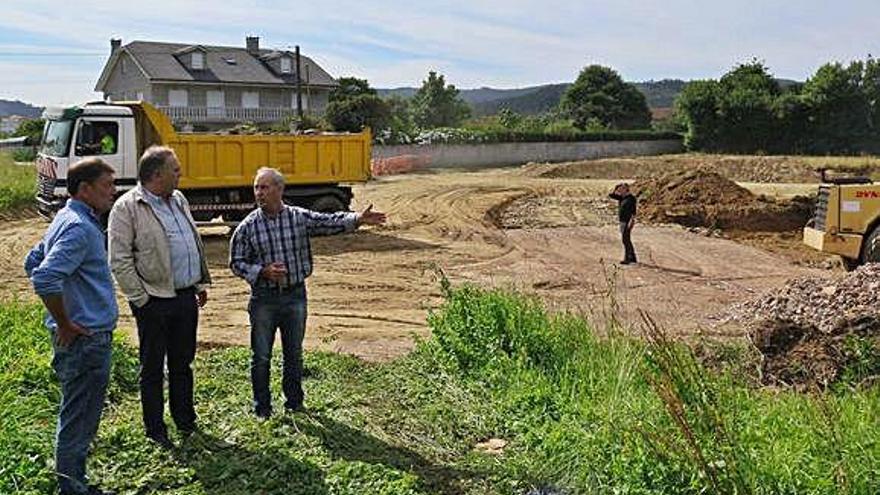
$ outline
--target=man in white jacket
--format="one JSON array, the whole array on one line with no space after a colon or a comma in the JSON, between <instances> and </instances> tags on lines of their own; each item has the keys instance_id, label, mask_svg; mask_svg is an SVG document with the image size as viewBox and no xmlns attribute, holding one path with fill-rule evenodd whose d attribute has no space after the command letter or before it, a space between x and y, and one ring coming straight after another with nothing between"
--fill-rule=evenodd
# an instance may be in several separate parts
<instances>
[{"instance_id":1,"label":"man in white jacket","mask_svg":"<svg viewBox=\"0 0 880 495\"><path fill-rule=\"evenodd\" d=\"M173 150L167 147L153 146L146 150L139 162L139 184L120 197L110 213L108 231L110 264L117 282L128 301L137 323L139 342L141 404L146 435L165 449L172 447L164 420L164 364L167 358L170 412L179 432L185 435L196 429L196 416L193 403L193 377L191 364L195 356L199 308L205 305L210 277L204 255L204 248L184 196L177 188L180 175L180 164Z\"/></svg>"}]
</instances>

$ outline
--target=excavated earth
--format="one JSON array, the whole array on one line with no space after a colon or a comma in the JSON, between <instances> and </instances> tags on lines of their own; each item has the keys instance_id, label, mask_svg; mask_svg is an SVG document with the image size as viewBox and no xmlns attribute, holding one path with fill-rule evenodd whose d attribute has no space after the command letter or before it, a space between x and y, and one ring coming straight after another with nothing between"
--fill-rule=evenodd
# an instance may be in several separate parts
<instances>
[{"instance_id":1,"label":"excavated earth","mask_svg":"<svg viewBox=\"0 0 880 495\"><path fill-rule=\"evenodd\" d=\"M747 329L752 341L763 356L762 377L766 383L791 385L800 388L824 387L834 382L868 348L880 350L880 264L874 263L863 266L852 272L834 277L805 277L792 279L783 285L744 302L732 306L720 317L720 321L739 321Z\"/></svg>"},{"instance_id":2,"label":"excavated earth","mask_svg":"<svg viewBox=\"0 0 880 495\"><path fill-rule=\"evenodd\" d=\"M758 232L780 232L795 231L803 227L811 216L813 199L801 196L783 200L755 194L717 172L704 168L669 173L657 178L638 180L632 186L634 193L639 197L640 209L640 218L656 223L675 223L690 227L702 227L727 231Z\"/></svg>"},{"instance_id":3,"label":"excavated earth","mask_svg":"<svg viewBox=\"0 0 880 495\"><path fill-rule=\"evenodd\" d=\"M652 214L652 200L645 199L643 215L632 236L641 261L635 266L618 266L622 251L616 225L616 204L606 196L614 183L635 178L636 159L612 175L614 164L598 163L607 170L602 178L584 178L559 172L566 166L530 164L522 167L463 171L447 170L385 176L354 188L356 209L372 204L375 210L388 212L389 224L347 235L314 239L315 273L309 280L309 318L306 347L349 353L371 360L384 360L406 352L413 347L413 336L427 336L426 314L442 302L437 277L441 271L455 283L466 281L523 291L541 298L550 309L581 312L601 327L614 319L637 325L640 309L651 314L667 331L685 338L699 334L723 338L743 338L751 330L743 321L719 318L730 305L745 302L764 292L774 290L794 278L824 278L836 273L831 258L801 247L797 231L751 231L755 239L737 243L720 227L741 212L786 210L786 203L751 196L723 182L723 193L739 198L733 213L715 211L685 212L686 218L699 214L710 227L668 224ZM225 226L202 229L214 283L200 318L199 341L202 346L247 345L249 341L247 312L248 286L227 270L229 232ZM44 220L30 216L0 222L0 297L35 301L21 267L25 252L38 241L46 227ZM644 179L658 179L673 171L693 172L691 157L663 158L664 173ZM803 179L795 169L767 177L788 183ZM137 339L125 304L120 327ZM657 205L653 210L678 219L680 200L675 209ZM738 179L727 175L722 158L714 170L728 179ZM749 190L771 190L775 184L759 184ZM815 184L794 188L808 193ZM709 205L705 195L696 202ZM702 191L711 192L702 181Z\"/></svg>"}]
</instances>

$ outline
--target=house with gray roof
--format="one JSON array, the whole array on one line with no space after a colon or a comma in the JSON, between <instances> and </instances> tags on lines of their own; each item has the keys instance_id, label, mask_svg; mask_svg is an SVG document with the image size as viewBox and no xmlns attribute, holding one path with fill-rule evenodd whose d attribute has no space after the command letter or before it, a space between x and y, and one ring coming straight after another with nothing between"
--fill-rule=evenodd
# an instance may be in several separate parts
<instances>
[{"instance_id":1,"label":"house with gray roof","mask_svg":"<svg viewBox=\"0 0 880 495\"><path fill-rule=\"evenodd\" d=\"M225 124L245 122L277 122L296 115L300 101L305 114L321 114L326 107L330 91L338 85L335 79L309 57L300 55L298 74L295 51L260 49L259 38L248 36L243 47L231 47L158 42L134 41L123 46L120 39L111 39L111 52L95 88L108 101L139 100L150 102L168 115L175 124Z\"/></svg>"}]
</instances>

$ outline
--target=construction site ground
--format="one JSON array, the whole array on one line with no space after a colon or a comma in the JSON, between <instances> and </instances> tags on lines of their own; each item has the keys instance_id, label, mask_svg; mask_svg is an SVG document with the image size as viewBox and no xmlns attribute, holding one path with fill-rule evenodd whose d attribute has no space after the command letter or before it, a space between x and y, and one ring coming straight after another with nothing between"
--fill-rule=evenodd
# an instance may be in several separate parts
<instances>
[{"instance_id":1,"label":"construction site ground","mask_svg":"<svg viewBox=\"0 0 880 495\"><path fill-rule=\"evenodd\" d=\"M834 259L801 246L800 232L729 232L672 225L638 224L632 235L641 263L629 267L616 264L622 255L616 219L616 204L606 197L612 185L622 180L641 179L695 166L691 156L674 156L469 170L429 170L380 178L354 188L356 209L369 205L388 214L388 224L347 235L313 239L315 273L309 280L309 320L305 346L353 354L369 360L385 360L406 352L414 346L414 337L428 335L426 314L442 302L438 278L441 272L454 283L473 282L483 286L511 288L541 297L549 309L581 312L601 326L613 315L627 323L637 323L643 310L670 332L684 337L703 334L724 338L744 336L744 329L731 322L719 324L719 315L728 307L800 276L830 276L840 269ZM250 288L227 269L229 230L225 226L202 229L214 283L201 316L198 339L202 347L249 344L247 305ZM753 165L701 156L699 166L709 167L754 192L784 198L816 192L815 176L794 162L768 173L762 157ZM0 223L0 297L35 300L21 268L27 250L37 242L47 226L45 220L27 215ZM121 298L121 328L136 338L130 312Z\"/></svg>"}]
</instances>

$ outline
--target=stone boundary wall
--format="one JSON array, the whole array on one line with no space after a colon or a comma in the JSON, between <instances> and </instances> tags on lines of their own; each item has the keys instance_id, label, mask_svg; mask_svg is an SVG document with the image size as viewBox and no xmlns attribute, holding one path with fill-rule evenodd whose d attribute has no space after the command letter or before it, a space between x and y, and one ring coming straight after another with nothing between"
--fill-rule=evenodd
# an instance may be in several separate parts
<instances>
[{"instance_id":1,"label":"stone boundary wall","mask_svg":"<svg viewBox=\"0 0 880 495\"><path fill-rule=\"evenodd\" d=\"M404 172L424 168L469 168L523 164L530 162L561 162L625 156L655 155L680 152L684 149L681 140L640 140L632 141L552 142L473 144L397 145L373 145L372 150L373 175L382 175Z\"/></svg>"}]
</instances>

